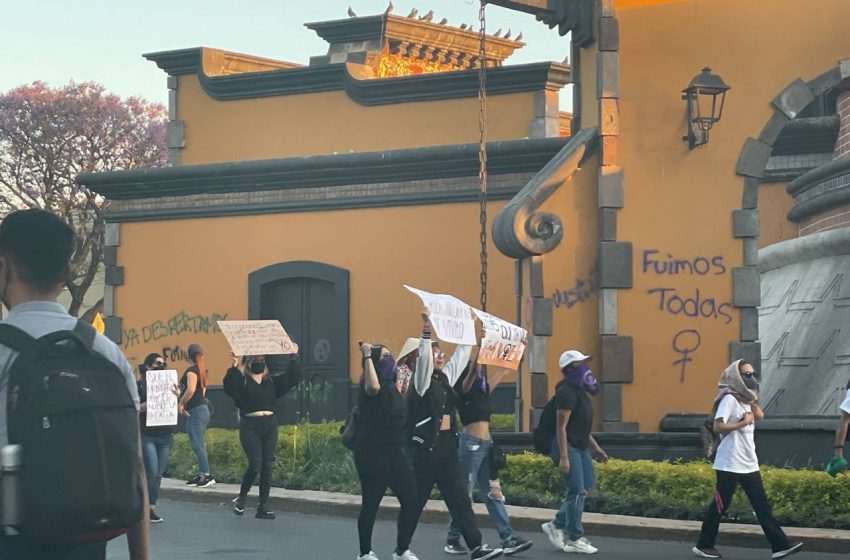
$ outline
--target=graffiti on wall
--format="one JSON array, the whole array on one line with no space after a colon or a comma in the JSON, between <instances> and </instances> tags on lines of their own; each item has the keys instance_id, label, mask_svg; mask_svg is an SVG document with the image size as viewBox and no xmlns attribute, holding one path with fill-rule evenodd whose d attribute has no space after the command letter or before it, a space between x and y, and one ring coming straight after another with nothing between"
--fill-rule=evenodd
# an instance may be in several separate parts
<instances>
[{"instance_id":1,"label":"graffiti on wall","mask_svg":"<svg viewBox=\"0 0 850 560\"><path fill-rule=\"evenodd\" d=\"M179 312L168 318L153 321L140 327L131 327L123 331L122 341L124 350L131 349L136 346L162 340L166 338L186 334L212 334L220 332L216 321L227 319L227 314L214 312L207 314L191 315L184 310ZM179 347L165 347L170 351L179 351Z\"/></svg>"},{"instance_id":2,"label":"graffiti on wall","mask_svg":"<svg viewBox=\"0 0 850 560\"><path fill-rule=\"evenodd\" d=\"M719 320L726 324L733 323L733 306L731 302L716 297L707 292L705 287L698 285L699 281L707 277L725 276L728 270L722 255L711 255L680 256L654 248L643 250L641 256L641 271L643 275L659 279L657 284L645 291L652 300L656 310L666 315L687 317L693 319ZM680 384L685 382L688 365L693 363L703 340L698 325L694 324L691 328L679 330L672 335L671 342L673 357L671 364L677 372ZM670 285L678 279L687 281L688 287Z\"/></svg>"},{"instance_id":3,"label":"graffiti on wall","mask_svg":"<svg viewBox=\"0 0 850 560\"><path fill-rule=\"evenodd\" d=\"M597 284L596 271L594 269L585 276L576 279L572 286L565 289L554 289L552 296L552 300L555 308L568 310L590 299L592 294L596 292Z\"/></svg>"}]
</instances>

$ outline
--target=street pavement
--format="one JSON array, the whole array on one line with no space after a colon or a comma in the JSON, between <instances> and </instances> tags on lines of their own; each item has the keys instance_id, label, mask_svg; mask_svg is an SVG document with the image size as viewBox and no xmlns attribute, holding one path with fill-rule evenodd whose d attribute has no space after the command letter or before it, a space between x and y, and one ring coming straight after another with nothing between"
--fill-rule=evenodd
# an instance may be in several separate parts
<instances>
[{"instance_id":1,"label":"street pavement","mask_svg":"<svg viewBox=\"0 0 850 560\"><path fill-rule=\"evenodd\" d=\"M151 526L152 560L192 560L214 558L241 560L354 560L358 552L356 519L349 517L320 516L295 513L279 512L276 520L258 520L254 518L251 502L243 517L234 516L226 502L210 503L184 502L160 499L158 510L166 522ZM626 558L638 560L679 560L693 557L690 551L693 543L638 540L610 537L594 537L590 534L591 541L601 550L594 558ZM442 551L445 535L445 525L441 523L422 523L418 528L411 548L423 560L450 560L469 556L449 556ZM373 548L382 560L391 560L395 541L395 524L391 521L379 520L375 529ZM522 533L535 541L535 547L515 558L550 560L573 556L554 550L540 531ZM761 549L726 547L722 545L723 529L721 525L721 539L718 545L726 560L770 559L769 548ZM110 543L107 556L109 560L128 560L126 541L123 537ZM802 552L794 559L807 560L847 560L846 554ZM485 542L496 544L499 540L491 526L484 526Z\"/></svg>"}]
</instances>

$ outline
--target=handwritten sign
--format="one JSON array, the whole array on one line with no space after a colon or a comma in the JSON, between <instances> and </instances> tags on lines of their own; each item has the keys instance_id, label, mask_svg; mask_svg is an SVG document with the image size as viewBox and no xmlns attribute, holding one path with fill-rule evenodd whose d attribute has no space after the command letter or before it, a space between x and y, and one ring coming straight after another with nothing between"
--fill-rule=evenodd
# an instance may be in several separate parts
<instances>
[{"instance_id":1,"label":"handwritten sign","mask_svg":"<svg viewBox=\"0 0 850 560\"><path fill-rule=\"evenodd\" d=\"M234 354L238 356L255 355L268 355L291 354L298 352L298 346L290 338L279 321L275 320L256 320L252 321L218 321L219 328L226 338Z\"/></svg>"},{"instance_id":2,"label":"handwritten sign","mask_svg":"<svg viewBox=\"0 0 850 560\"><path fill-rule=\"evenodd\" d=\"M476 345L475 324L474 318L470 312L471 307L462 301L450 295L434 294L405 285L404 287L421 298L422 302L430 312L431 321L436 335L439 339L449 343L468 345Z\"/></svg>"},{"instance_id":3,"label":"handwritten sign","mask_svg":"<svg viewBox=\"0 0 850 560\"><path fill-rule=\"evenodd\" d=\"M517 370L525 350L527 339L527 331L524 329L478 309L472 309L481 321L484 329L484 337L481 342L481 347L478 358L478 363Z\"/></svg>"},{"instance_id":4,"label":"handwritten sign","mask_svg":"<svg viewBox=\"0 0 850 560\"><path fill-rule=\"evenodd\" d=\"M147 398L146 426L172 426L177 424L177 397L172 390L177 384L177 370L148 370L146 374Z\"/></svg>"}]
</instances>

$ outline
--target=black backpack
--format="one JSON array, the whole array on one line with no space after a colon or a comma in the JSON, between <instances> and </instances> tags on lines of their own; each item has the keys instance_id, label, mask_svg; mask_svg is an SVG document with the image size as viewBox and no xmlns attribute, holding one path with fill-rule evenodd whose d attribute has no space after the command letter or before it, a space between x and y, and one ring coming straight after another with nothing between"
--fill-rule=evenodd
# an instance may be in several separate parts
<instances>
[{"instance_id":1,"label":"black backpack","mask_svg":"<svg viewBox=\"0 0 850 560\"><path fill-rule=\"evenodd\" d=\"M533 434L533 443L535 452L548 456L550 455L553 441L555 437L556 427L556 410L555 397L552 397L543 408L538 424L534 429Z\"/></svg>"},{"instance_id":2,"label":"black backpack","mask_svg":"<svg viewBox=\"0 0 850 560\"><path fill-rule=\"evenodd\" d=\"M0 325L0 343L19 352L9 371L7 405L9 443L22 445L20 524L15 527L23 536L66 542L94 542L108 540L124 533L139 522L143 515L142 473L138 463L139 419L134 403L120 368L93 349L96 333L90 325L79 322L73 331L58 331L37 339L11 325Z\"/></svg>"},{"instance_id":3,"label":"black backpack","mask_svg":"<svg viewBox=\"0 0 850 560\"><path fill-rule=\"evenodd\" d=\"M705 454L707 459L714 461L721 439L721 435L714 430L714 425L715 417L721 400L717 400L714 404L711 412L706 418L700 428L700 436Z\"/></svg>"}]
</instances>

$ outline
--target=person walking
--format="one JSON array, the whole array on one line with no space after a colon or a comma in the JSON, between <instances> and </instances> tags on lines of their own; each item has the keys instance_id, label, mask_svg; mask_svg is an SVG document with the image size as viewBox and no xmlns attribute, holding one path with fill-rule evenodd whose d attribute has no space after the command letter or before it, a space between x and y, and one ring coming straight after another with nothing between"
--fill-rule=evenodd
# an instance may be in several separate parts
<instances>
[{"instance_id":1,"label":"person walking","mask_svg":"<svg viewBox=\"0 0 850 560\"><path fill-rule=\"evenodd\" d=\"M431 340L430 311L422 309L423 326L410 396L409 426L414 470L418 492L417 519L421 514L435 484L439 489L450 513L464 539L473 560L488 560L499 556L504 552L500 548L492 549L482 543L483 537L477 525L468 491L467 476L460 466L458 456L458 441L455 422L457 399L454 386L465 368L470 367L473 346L458 345L449 361L445 363L445 355L438 344Z\"/></svg>"},{"instance_id":2,"label":"person walking","mask_svg":"<svg viewBox=\"0 0 850 560\"><path fill-rule=\"evenodd\" d=\"M839 407L841 414L836 431L833 453L832 459L828 462L826 470L830 475L834 476L840 472L847 469L848 463L844 456L844 450L848 437L848 426L850 426L850 381L848 381L845 395Z\"/></svg>"},{"instance_id":3,"label":"person walking","mask_svg":"<svg viewBox=\"0 0 850 560\"><path fill-rule=\"evenodd\" d=\"M462 472L468 475L468 495L472 496L474 485L477 484L480 492L485 496L484 501L501 540L501 545L505 555L511 555L530 549L534 543L515 534L511 526L496 474L491 471L491 455L496 451L490 432L490 418L492 411L490 396L493 391L511 370L501 369L488 378L483 367L468 367L454 387L458 395L458 410L463 429L460 435L458 453ZM444 551L450 554L464 554L468 551L460 543L461 529L450 515L449 529Z\"/></svg>"},{"instance_id":4,"label":"person walking","mask_svg":"<svg viewBox=\"0 0 850 560\"><path fill-rule=\"evenodd\" d=\"M582 519L585 502L588 494L595 486L594 459L604 462L608 460L607 454L598 444L591 434L593 422L593 410L589 395L598 395L599 386L587 362L592 358L576 350L566 350L559 358L559 366L564 378L556 385L555 406L557 411L555 437L552 443L550 457L560 471L565 490L565 498L553 521L543 524L542 528L555 549L570 553L595 554L598 550L584 535Z\"/></svg>"},{"instance_id":5,"label":"person walking","mask_svg":"<svg viewBox=\"0 0 850 560\"><path fill-rule=\"evenodd\" d=\"M276 401L301 381L301 372L296 355L292 354L284 374L274 376L268 371L274 362L266 360L266 356L249 356L244 359L245 371L239 369L240 358L234 355L231 366L224 377L223 386L225 393L232 398L240 412L239 431L240 442L248 460L248 465L244 473L239 494L233 501L233 512L237 515L243 515L248 493L259 473L259 499L255 516L259 519L275 519L275 514L268 507L275 450L278 442L278 423L274 412Z\"/></svg>"},{"instance_id":6,"label":"person walking","mask_svg":"<svg viewBox=\"0 0 850 560\"><path fill-rule=\"evenodd\" d=\"M160 523L165 520L157 513L156 508L162 477L167 467L174 441L174 426L146 426L147 410L147 371L165 369L165 359L159 354L153 353L148 355L139 367L140 378L137 383L138 392L140 400L140 422L143 454L148 490L151 523ZM175 385L174 394L179 394Z\"/></svg>"},{"instance_id":7,"label":"person walking","mask_svg":"<svg viewBox=\"0 0 850 560\"><path fill-rule=\"evenodd\" d=\"M714 402L714 430L721 437L713 464L716 476L716 487L715 494L706 511L698 542L692 549L694 555L704 558L722 558L715 545L722 515L729 508L735 490L738 485L742 487L749 500L773 552L772 559L783 558L797 552L803 543L792 544L774 517L762 482L754 440L754 423L764 418L764 413L757 403L758 395L758 384L753 364L743 360L737 360L728 366L722 374L719 383L720 390Z\"/></svg>"},{"instance_id":8,"label":"person walking","mask_svg":"<svg viewBox=\"0 0 850 560\"><path fill-rule=\"evenodd\" d=\"M207 383L207 370L205 364L203 349L199 344L190 344L187 351L189 359L192 364L185 372L180 382L182 394L178 407L179 413L187 417L186 422L186 431L189 439L190 445L198 460L199 473L188 480L187 484L203 487L208 487L216 483L210 472L210 468L205 443L205 436L210 419L210 411L205 398Z\"/></svg>"},{"instance_id":9,"label":"person walking","mask_svg":"<svg viewBox=\"0 0 850 560\"><path fill-rule=\"evenodd\" d=\"M407 403L397 376L395 360L385 347L360 343L363 371L358 390L358 406L357 425L354 443L354 460L361 486L361 508L358 518L358 530L360 551L357 560L378 560L377 556L372 549L372 535L378 510L387 488L391 489L401 506L398 516L396 546L392 556L394 560L419 560L409 548L418 520L416 482L406 442Z\"/></svg>"}]
</instances>

